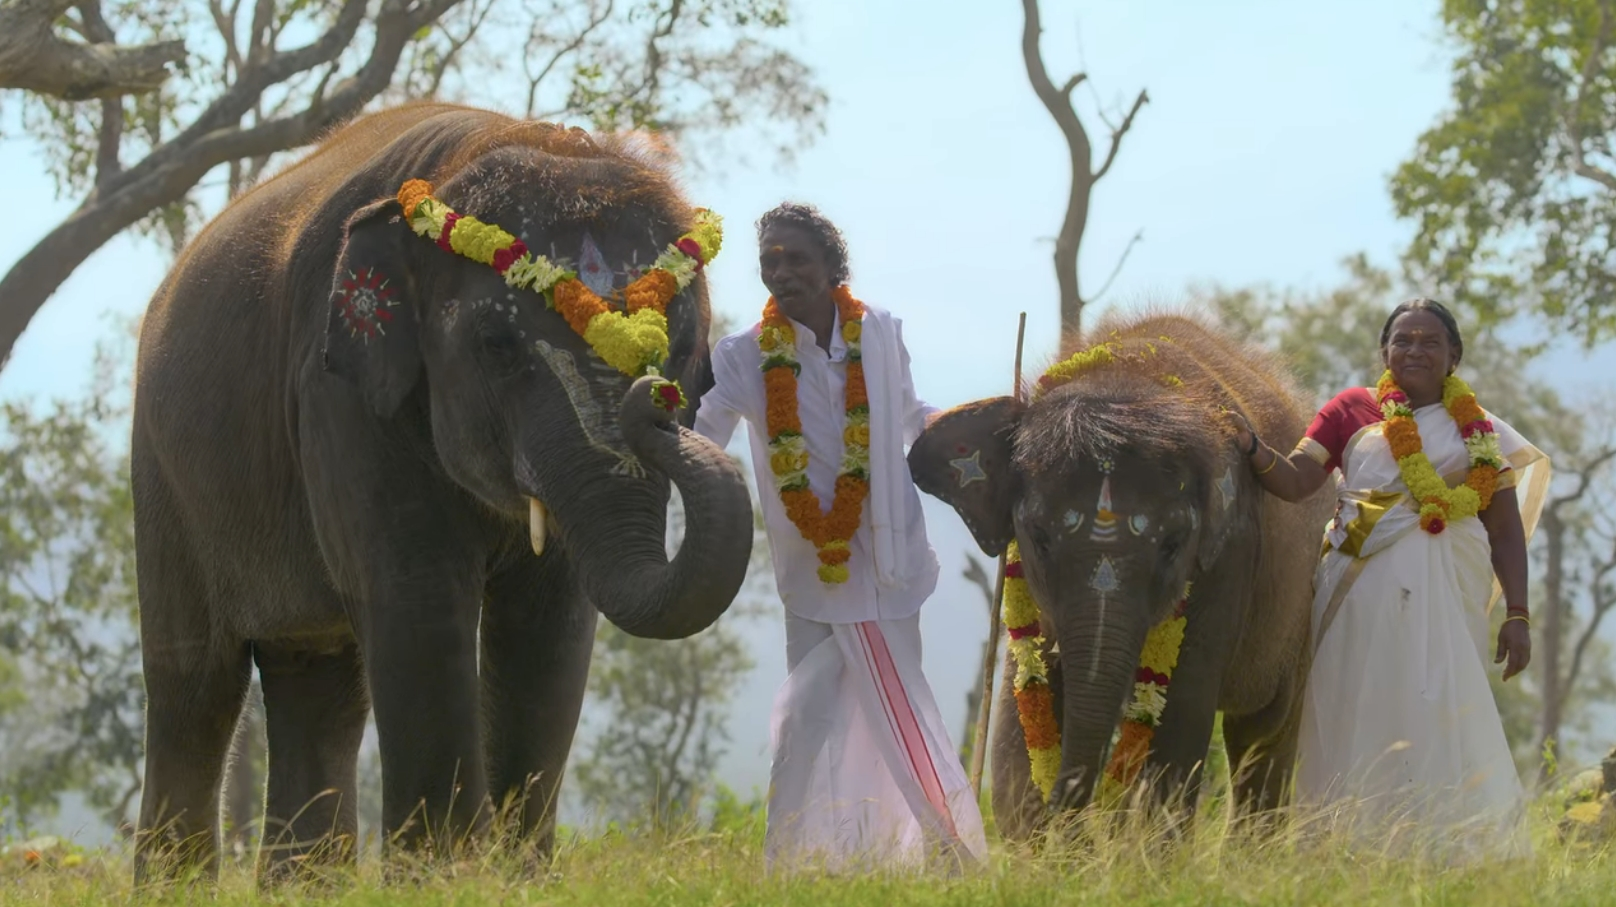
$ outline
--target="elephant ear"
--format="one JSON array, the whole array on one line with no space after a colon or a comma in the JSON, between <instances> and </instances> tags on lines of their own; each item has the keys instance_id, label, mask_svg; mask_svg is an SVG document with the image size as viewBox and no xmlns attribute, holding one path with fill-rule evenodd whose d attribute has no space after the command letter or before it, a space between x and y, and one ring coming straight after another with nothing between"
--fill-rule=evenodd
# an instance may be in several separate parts
<instances>
[{"instance_id":1,"label":"elephant ear","mask_svg":"<svg viewBox=\"0 0 1616 907\"><path fill-rule=\"evenodd\" d=\"M324 369L357 385L369 405L383 418L391 416L416 384L421 365L415 285L405 244L415 238L402 221L402 213L396 200L388 199L360 208L345 222L342 248L332 277L322 361Z\"/></svg>"},{"instance_id":2,"label":"elephant ear","mask_svg":"<svg viewBox=\"0 0 1616 907\"><path fill-rule=\"evenodd\" d=\"M1014 438L1025 405L1011 397L998 397L966 404L944 412L934 418L912 446L907 459L917 487L951 505L964 521L984 554L997 557L1014 537L1012 506L1019 489L1019 478L1013 468Z\"/></svg>"}]
</instances>

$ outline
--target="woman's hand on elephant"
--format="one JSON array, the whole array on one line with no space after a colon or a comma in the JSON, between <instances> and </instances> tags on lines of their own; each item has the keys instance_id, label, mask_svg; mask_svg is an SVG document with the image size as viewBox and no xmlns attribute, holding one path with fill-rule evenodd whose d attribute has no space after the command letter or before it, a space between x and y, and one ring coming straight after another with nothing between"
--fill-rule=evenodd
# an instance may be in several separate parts
<instances>
[{"instance_id":1,"label":"woman's hand on elephant","mask_svg":"<svg viewBox=\"0 0 1616 907\"><path fill-rule=\"evenodd\" d=\"M1249 421L1242 413L1231 409L1224 409L1224 413L1228 418L1235 431L1235 441L1237 447L1243 454L1253 449L1256 433Z\"/></svg>"},{"instance_id":2,"label":"woman's hand on elephant","mask_svg":"<svg viewBox=\"0 0 1616 907\"><path fill-rule=\"evenodd\" d=\"M1531 654L1531 641L1527 622L1519 620L1506 620L1499 630L1497 651L1495 657L1495 664L1507 662L1501 679L1507 681L1524 670L1529 663Z\"/></svg>"}]
</instances>

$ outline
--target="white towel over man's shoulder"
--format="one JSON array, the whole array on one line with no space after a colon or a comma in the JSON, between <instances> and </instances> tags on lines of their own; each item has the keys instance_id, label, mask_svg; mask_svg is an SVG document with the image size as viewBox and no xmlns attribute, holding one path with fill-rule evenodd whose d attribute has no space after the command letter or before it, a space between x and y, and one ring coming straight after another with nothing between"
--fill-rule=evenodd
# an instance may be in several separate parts
<instances>
[{"instance_id":1,"label":"white towel over man's shoulder","mask_svg":"<svg viewBox=\"0 0 1616 907\"><path fill-rule=\"evenodd\" d=\"M817 580L817 553L790 522L780 502L768 464L765 393L755 325L721 339L711 355L716 386L701 398L695 429L720 445L727 444L740 420L748 423L753 466L766 520L778 587L786 607L801 617L831 623L900 618L914 614L935 588L939 565L927 538L921 503L907 466L906 449L920 434L934 408L918 399L910 372L910 358L903 342L901 320L879 307L867 305L861 333L861 352L871 412L870 495L852 548L849 582L831 587ZM825 509L830 506L840 465L845 414L845 346L839 317L835 324L828 355L818 347L812 331L796 322L800 416L810 456L809 482Z\"/></svg>"}]
</instances>

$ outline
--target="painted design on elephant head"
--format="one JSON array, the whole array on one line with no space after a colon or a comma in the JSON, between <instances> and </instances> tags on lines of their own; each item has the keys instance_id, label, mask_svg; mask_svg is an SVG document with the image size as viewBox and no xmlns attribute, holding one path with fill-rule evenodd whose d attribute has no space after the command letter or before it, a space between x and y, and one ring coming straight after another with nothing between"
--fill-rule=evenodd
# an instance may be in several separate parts
<instances>
[{"instance_id":1,"label":"painted design on elephant head","mask_svg":"<svg viewBox=\"0 0 1616 907\"><path fill-rule=\"evenodd\" d=\"M591 235L586 231L583 238L578 269L579 280L595 294L604 298L610 296L614 288L614 274Z\"/></svg>"},{"instance_id":2,"label":"painted design on elephant head","mask_svg":"<svg viewBox=\"0 0 1616 907\"><path fill-rule=\"evenodd\" d=\"M534 349L545 361L562 386L589 445L618 461L610 470L611 474L643 478L648 475L639 460L626 450L618 425L606 412L591 392L588 382L578 370L575 358L570 352L555 347L543 339L535 342Z\"/></svg>"},{"instance_id":3,"label":"painted design on elephant head","mask_svg":"<svg viewBox=\"0 0 1616 907\"><path fill-rule=\"evenodd\" d=\"M957 479L958 485L962 488L974 482L986 481L987 476L981 465L981 450L971 451L970 456L957 458L950 461L950 465L958 474Z\"/></svg>"},{"instance_id":4,"label":"painted design on elephant head","mask_svg":"<svg viewBox=\"0 0 1616 907\"><path fill-rule=\"evenodd\" d=\"M1149 518L1143 514L1138 514L1131 517L1128 522L1128 526L1133 535L1140 536L1149 530L1150 523Z\"/></svg>"},{"instance_id":5,"label":"painted design on elephant head","mask_svg":"<svg viewBox=\"0 0 1616 907\"><path fill-rule=\"evenodd\" d=\"M1084 523L1085 515L1075 510L1067 510L1063 517L1063 523L1068 533L1077 532Z\"/></svg>"},{"instance_id":6,"label":"painted design on elephant head","mask_svg":"<svg viewBox=\"0 0 1616 907\"><path fill-rule=\"evenodd\" d=\"M384 324L393 320L393 313L388 309L399 304L387 278L374 268L362 268L356 272L350 271L348 277L342 281L335 302L349 329L351 336L363 338L366 343L373 336L385 333Z\"/></svg>"},{"instance_id":7,"label":"painted design on elephant head","mask_svg":"<svg viewBox=\"0 0 1616 907\"><path fill-rule=\"evenodd\" d=\"M1090 582L1090 586L1098 595L1098 613L1097 630L1092 648L1088 677L1091 683L1100 675L1100 656L1104 642L1104 635L1107 624L1108 597L1121 590L1122 584L1119 570L1109 556L1102 556Z\"/></svg>"},{"instance_id":8,"label":"painted design on elephant head","mask_svg":"<svg viewBox=\"0 0 1616 907\"><path fill-rule=\"evenodd\" d=\"M1109 473L1102 481L1095 518L1090 536L1091 541L1106 543L1115 542L1119 536L1116 514L1113 509Z\"/></svg>"},{"instance_id":9,"label":"painted design on elephant head","mask_svg":"<svg viewBox=\"0 0 1616 907\"><path fill-rule=\"evenodd\" d=\"M1216 488L1218 492L1222 509L1226 510L1233 504L1236 494L1236 487L1231 468L1226 468L1224 473L1217 481Z\"/></svg>"}]
</instances>

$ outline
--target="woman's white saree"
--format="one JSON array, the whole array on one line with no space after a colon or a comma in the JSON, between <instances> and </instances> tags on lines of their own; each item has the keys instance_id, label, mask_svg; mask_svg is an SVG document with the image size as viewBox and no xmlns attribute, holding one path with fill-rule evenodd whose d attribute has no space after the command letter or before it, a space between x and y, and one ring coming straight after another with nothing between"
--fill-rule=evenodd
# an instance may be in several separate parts
<instances>
[{"instance_id":1,"label":"woman's white saree","mask_svg":"<svg viewBox=\"0 0 1616 907\"><path fill-rule=\"evenodd\" d=\"M1524 824L1525 797L1487 679L1496 646L1489 617L1498 597L1487 532L1477 517L1453 522L1438 536L1424 532L1379 423L1360 430L1343 452L1338 517L1328 526L1323 557L1316 573L1312 623L1315 647L1302 716L1296 800L1305 806L1329 805L1333 820L1357 837L1386 844L1395 854L1428 851L1446 860L1527 856L1531 851ZM1511 427L1489 413L1510 470L1501 474L1499 487L1515 487L1528 540L1541 511L1551 474L1548 459ZM1453 487L1464 480L1469 465L1462 438L1449 413L1439 403L1415 411L1426 456Z\"/></svg>"}]
</instances>

